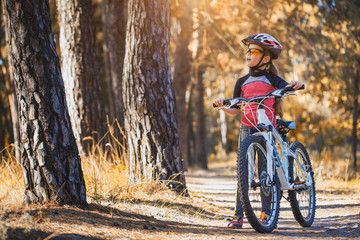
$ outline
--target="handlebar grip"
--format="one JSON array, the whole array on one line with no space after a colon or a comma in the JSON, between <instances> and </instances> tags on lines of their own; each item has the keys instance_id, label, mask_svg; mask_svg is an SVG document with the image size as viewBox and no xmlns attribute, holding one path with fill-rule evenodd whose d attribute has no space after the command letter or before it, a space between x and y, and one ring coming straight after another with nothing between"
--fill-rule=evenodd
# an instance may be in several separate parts
<instances>
[{"instance_id":1,"label":"handlebar grip","mask_svg":"<svg viewBox=\"0 0 360 240\"><path fill-rule=\"evenodd\" d=\"M291 91L295 91L295 88L294 90L293 86L289 86L284 88L284 93L287 92ZM300 90L305 89L305 85L304 84L298 89L297 90Z\"/></svg>"},{"instance_id":2,"label":"handlebar grip","mask_svg":"<svg viewBox=\"0 0 360 240\"><path fill-rule=\"evenodd\" d=\"M223 103L223 105L230 105L231 104L230 100L226 99L228 100L224 100ZM214 102L213 105L214 109L215 108L220 106L217 106Z\"/></svg>"},{"instance_id":3,"label":"handlebar grip","mask_svg":"<svg viewBox=\"0 0 360 240\"><path fill-rule=\"evenodd\" d=\"M292 87L294 86L287 86L289 87L285 87L283 90L284 93L291 91L295 91L296 90Z\"/></svg>"}]
</instances>

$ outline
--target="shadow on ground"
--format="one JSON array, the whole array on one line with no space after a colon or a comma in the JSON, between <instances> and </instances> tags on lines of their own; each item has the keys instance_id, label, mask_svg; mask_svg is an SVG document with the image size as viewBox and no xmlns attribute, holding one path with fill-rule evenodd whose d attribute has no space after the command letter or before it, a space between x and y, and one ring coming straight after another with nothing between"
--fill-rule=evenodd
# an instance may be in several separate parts
<instances>
[{"instance_id":1,"label":"shadow on ground","mask_svg":"<svg viewBox=\"0 0 360 240\"><path fill-rule=\"evenodd\" d=\"M251 228L249 224L245 224L245 228L240 230L233 230L227 229L225 220L223 226L206 226L199 224L182 223L174 221L165 221L140 214L123 211L118 209L95 204L90 204L87 208L81 209L74 207L59 207L39 208L28 211L29 214L35 218L41 212L42 218L40 222L48 222L55 225L67 224L73 226L81 226L86 229L102 228L103 229L115 229L120 232L123 230L139 231L150 235L156 233L195 234L197 236L208 236L210 237L236 235L249 237L260 236L264 237L266 235L257 233ZM352 238L360 237L360 214L345 216L337 216L325 218L317 218L311 228L303 228L296 224L295 219L285 218L279 218L278 228L273 231L268 237L282 237L307 238L314 237L318 238L339 237L348 237ZM53 233L45 231L35 231L27 232L23 229L9 227L8 234L9 239L43 239L50 236ZM93 238L85 233L83 234L61 234L50 239L99 239L101 238ZM12 212L5 214L9 219L20 213ZM40 228L42 223L37 223ZM342 206L338 206L340 212ZM216 213L208 213L212 215Z\"/></svg>"},{"instance_id":2,"label":"shadow on ground","mask_svg":"<svg viewBox=\"0 0 360 240\"><path fill-rule=\"evenodd\" d=\"M8 227L6 239L17 240L22 240L26 239L29 240L33 240L46 239L46 238L54 240L98 240L99 238L88 237L86 236L75 234L57 234L41 231L31 230L29 231L25 229L21 228L9 228Z\"/></svg>"}]
</instances>

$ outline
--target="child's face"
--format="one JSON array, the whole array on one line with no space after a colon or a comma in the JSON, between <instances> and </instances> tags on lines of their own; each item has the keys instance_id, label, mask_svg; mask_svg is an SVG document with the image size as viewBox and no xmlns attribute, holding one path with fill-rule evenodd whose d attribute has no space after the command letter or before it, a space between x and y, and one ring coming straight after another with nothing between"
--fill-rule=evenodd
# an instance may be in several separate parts
<instances>
[{"instance_id":1,"label":"child's face","mask_svg":"<svg viewBox=\"0 0 360 240\"><path fill-rule=\"evenodd\" d=\"M246 54L246 64L248 67L252 67L257 65L262 57L265 53L263 48L255 44L249 44L247 53ZM267 62L268 61L267 57L269 56L265 56L260 64ZM248 51L251 49L257 49L260 51L252 50L250 51L254 51L251 53Z\"/></svg>"}]
</instances>

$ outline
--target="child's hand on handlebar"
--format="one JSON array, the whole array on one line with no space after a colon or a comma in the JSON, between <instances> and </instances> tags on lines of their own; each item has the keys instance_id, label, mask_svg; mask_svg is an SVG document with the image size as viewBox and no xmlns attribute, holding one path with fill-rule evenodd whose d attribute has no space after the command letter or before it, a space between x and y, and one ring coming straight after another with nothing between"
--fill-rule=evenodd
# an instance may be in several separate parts
<instances>
[{"instance_id":1,"label":"child's hand on handlebar","mask_svg":"<svg viewBox=\"0 0 360 240\"><path fill-rule=\"evenodd\" d=\"M220 98L216 98L214 101L214 104L219 107L222 107L224 104L223 103L225 99L222 97L218 97Z\"/></svg>"},{"instance_id":2,"label":"child's hand on handlebar","mask_svg":"<svg viewBox=\"0 0 360 240\"><path fill-rule=\"evenodd\" d=\"M304 84L302 82L294 80L291 80L289 84L289 86L293 86L294 89L297 90L303 86Z\"/></svg>"}]
</instances>

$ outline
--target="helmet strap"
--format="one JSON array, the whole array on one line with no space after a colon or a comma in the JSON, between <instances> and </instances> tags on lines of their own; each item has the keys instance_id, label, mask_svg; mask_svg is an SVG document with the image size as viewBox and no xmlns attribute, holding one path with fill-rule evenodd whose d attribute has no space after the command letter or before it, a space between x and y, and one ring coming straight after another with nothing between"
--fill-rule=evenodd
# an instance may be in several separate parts
<instances>
[{"instance_id":1,"label":"helmet strap","mask_svg":"<svg viewBox=\"0 0 360 240\"><path fill-rule=\"evenodd\" d=\"M265 56L265 55L264 53L262 57L259 61L258 64L252 67L249 68L254 71L260 70L258 69L260 68L267 65L271 64L272 61L270 60L269 62L261 64L260 66L260 64L264 58Z\"/></svg>"}]
</instances>

